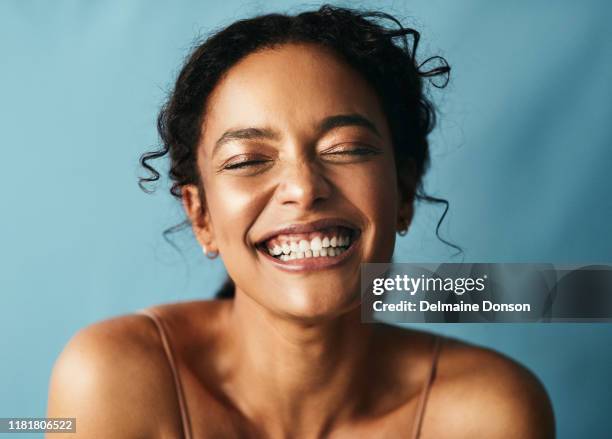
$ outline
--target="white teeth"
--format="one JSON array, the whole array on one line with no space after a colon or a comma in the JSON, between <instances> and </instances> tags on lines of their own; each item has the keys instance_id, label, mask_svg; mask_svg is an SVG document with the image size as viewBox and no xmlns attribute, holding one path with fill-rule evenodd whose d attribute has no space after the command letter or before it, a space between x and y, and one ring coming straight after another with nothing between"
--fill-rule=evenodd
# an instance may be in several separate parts
<instances>
[{"instance_id":1,"label":"white teeth","mask_svg":"<svg viewBox=\"0 0 612 439\"><path fill-rule=\"evenodd\" d=\"M350 238L347 236L334 236L330 238L325 236L322 240L319 236L314 238L310 241L304 239L297 242L293 241L293 242L284 243L280 245L274 245L274 247L268 250L271 255L277 256L281 254L288 254L292 252L298 253L299 252L305 252L309 250L315 251L319 251L323 248L333 247L337 248L341 246L345 247L350 244Z\"/></svg>"},{"instance_id":2,"label":"white teeth","mask_svg":"<svg viewBox=\"0 0 612 439\"><path fill-rule=\"evenodd\" d=\"M313 252L315 251L319 251L322 247L322 243L321 238L317 236L318 237L313 238L310 243L310 248Z\"/></svg>"},{"instance_id":3,"label":"white teeth","mask_svg":"<svg viewBox=\"0 0 612 439\"><path fill-rule=\"evenodd\" d=\"M323 237L317 236L310 241L303 239L297 241L288 241L280 244L276 244L271 248L267 248L268 253L283 261L315 257L331 257L338 256L346 251L351 242L350 236L342 235L341 236Z\"/></svg>"},{"instance_id":4,"label":"white teeth","mask_svg":"<svg viewBox=\"0 0 612 439\"><path fill-rule=\"evenodd\" d=\"M288 254L281 253L280 255L276 255L278 260L287 261L297 259L301 259L317 257L332 257L340 255L347 250L342 247L329 247L327 248L323 248L320 250L308 250L304 252L299 251L297 252L291 252ZM272 254L272 250L268 251Z\"/></svg>"},{"instance_id":5,"label":"white teeth","mask_svg":"<svg viewBox=\"0 0 612 439\"><path fill-rule=\"evenodd\" d=\"M301 252L305 252L308 250L310 250L310 245L309 241L305 240L300 240L299 243L299 249Z\"/></svg>"}]
</instances>

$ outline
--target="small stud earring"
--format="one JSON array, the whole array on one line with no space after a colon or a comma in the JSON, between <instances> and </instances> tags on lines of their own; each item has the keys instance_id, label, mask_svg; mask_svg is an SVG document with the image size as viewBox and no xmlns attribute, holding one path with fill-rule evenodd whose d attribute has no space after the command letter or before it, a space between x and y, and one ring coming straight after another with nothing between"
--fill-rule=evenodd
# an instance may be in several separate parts
<instances>
[{"instance_id":1,"label":"small stud earring","mask_svg":"<svg viewBox=\"0 0 612 439\"><path fill-rule=\"evenodd\" d=\"M208 258L211 259L215 259L218 255L219 254L218 251L209 252L207 249L207 248L204 244L202 247L203 254Z\"/></svg>"},{"instance_id":2,"label":"small stud earring","mask_svg":"<svg viewBox=\"0 0 612 439\"><path fill-rule=\"evenodd\" d=\"M400 225L398 228L398 232L397 232L400 236L404 236L407 234L408 230L408 226L406 220L402 218L400 218Z\"/></svg>"}]
</instances>

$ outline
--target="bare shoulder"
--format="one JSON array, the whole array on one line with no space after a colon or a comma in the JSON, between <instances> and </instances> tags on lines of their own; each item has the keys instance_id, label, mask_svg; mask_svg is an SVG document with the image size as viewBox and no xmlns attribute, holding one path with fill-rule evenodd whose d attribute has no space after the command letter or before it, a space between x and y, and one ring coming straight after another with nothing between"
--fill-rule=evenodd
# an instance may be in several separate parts
<instances>
[{"instance_id":1,"label":"bare shoulder","mask_svg":"<svg viewBox=\"0 0 612 439\"><path fill-rule=\"evenodd\" d=\"M554 417L551 404L545 389L537 377L523 365L496 351L466 343L450 338L445 338L440 355L436 380L431 392L427 416L424 427L431 430L431 437L440 437L440 425L445 429L443 436L448 437L449 432L456 432L455 437L517 438L530 439L555 437Z\"/></svg>"},{"instance_id":2,"label":"bare shoulder","mask_svg":"<svg viewBox=\"0 0 612 439\"><path fill-rule=\"evenodd\" d=\"M49 389L48 417L77 417L77 433L68 435L72 438L132 437L153 438L180 428L171 373L155 325L146 315L127 315L96 323L77 332L67 344L56 361L52 372ZM54 433L53 437L61 437Z\"/></svg>"}]
</instances>

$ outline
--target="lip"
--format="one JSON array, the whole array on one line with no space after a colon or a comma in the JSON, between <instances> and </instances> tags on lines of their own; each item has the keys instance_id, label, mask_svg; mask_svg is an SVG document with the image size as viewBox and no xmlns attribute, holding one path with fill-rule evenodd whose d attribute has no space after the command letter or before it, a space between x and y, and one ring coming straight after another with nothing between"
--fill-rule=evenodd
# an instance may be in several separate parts
<instances>
[{"instance_id":1,"label":"lip","mask_svg":"<svg viewBox=\"0 0 612 439\"><path fill-rule=\"evenodd\" d=\"M282 226L266 233L262 237L257 240L257 246L278 235L285 234L291 234L308 233L334 226L341 226L352 229L357 232L357 236L360 234L360 230L357 226L346 220L339 218L326 218L306 223L296 223Z\"/></svg>"},{"instance_id":2,"label":"lip","mask_svg":"<svg viewBox=\"0 0 612 439\"><path fill-rule=\"evenodd\" d=\"M356 231L354 238L347 250L342 253L341 255L332 257L317 257L297 259L286 261L280 261L258 247L257 252L262 255L276 267L282 270L293 273L326 269L337 266L345 261L355 253L357 248L361 241L361 234L358 228Z\"/></svg>"}]
</instances>

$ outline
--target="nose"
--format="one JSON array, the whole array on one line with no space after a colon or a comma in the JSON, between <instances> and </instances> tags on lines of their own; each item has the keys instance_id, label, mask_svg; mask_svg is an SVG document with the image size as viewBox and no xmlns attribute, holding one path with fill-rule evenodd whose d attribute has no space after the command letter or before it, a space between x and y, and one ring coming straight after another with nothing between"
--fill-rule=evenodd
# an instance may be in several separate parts
<instances>
[{"instance_id":1,"label":"nose","mask_svg":"<svg viewBox=\"0 0 612 439\"><path fill-rule=\"evenodd\" d=\"M331 184L326 178L320 166L311 160L305 159L300 159L284 165L284 171L280 176L280 182L277 188L275 195L277 202L284 206L292 206L297 207L303 210L308 210L313 208L315 204L319 204L330 197L331 191Z\"/></svg>"}]
</instances>

